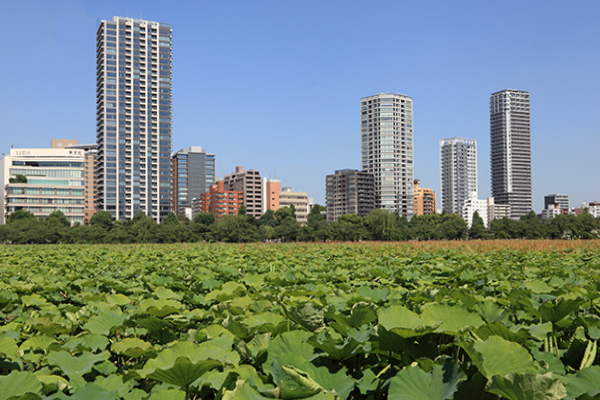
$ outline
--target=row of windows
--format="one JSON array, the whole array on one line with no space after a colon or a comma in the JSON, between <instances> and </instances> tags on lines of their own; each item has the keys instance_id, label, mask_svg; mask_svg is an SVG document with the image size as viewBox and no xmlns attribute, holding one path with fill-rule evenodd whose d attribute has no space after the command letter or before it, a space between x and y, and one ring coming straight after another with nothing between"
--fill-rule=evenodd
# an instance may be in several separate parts
<instances>
[{"instance_id":1,"label":"row of windows","mask_svg":"<svg viewBox=\"0 0 600 400\"><path fill-rule=\"evenodd\" d=\"M78 205L83 204L83 199L63 198L31 198L11 197L7 197L7 203L16 203L39 204L73 204Z\"/></svg>"},{"instance_id":2,"label":"row of windows","mask_svg":"<svg viewBox=\"0 0 600 400\"><path fill-rule=\"evenodd\" d=\"M83 196L83 189L46 188L30 187L8 187L8 194L20 194L52 196Z\"/></svg>"},{"instance_id":3,"label":"row of windows","mask_svg":"<svg viewBox=\"0 0 600 400\"><path fill-rule=\"evenodd\" d=\"M83 170L58 170L36 169L26 169L10 168L10 174L13 175L38 176L43 176L53 178L83 178Z\"/></svg>"}]
</instances>

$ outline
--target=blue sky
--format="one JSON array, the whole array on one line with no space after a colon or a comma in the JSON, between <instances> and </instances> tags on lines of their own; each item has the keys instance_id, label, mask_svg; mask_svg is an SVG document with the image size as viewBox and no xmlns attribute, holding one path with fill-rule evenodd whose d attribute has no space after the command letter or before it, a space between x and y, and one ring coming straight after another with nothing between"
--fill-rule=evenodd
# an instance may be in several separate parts
<instances>
[{"instance_id":1,"label":"blue sky","mask_svg":"<svg viewBox=\"0 0 600 400\"><path fill-rule=\"evenodd\" d=\"M531 92L532 157L534 209L539 213L543 207L543 196L552 193L570 194L572 206L600 199L600 176L597 172L600 144L600 53L600 1L527 1L264 1L0 1L0 33L4 38L0 62L0 153L8 152L12 142L15 148L49 147L51 138L76 138L83 144L95 141L95 33L100 20L118 15L170 23L173 30L173 151L196 144L217 155L217 176L233 172L236 165L259 170L263 176L281 179L282 184L307 193L322 205L326 175L343 168L360 168L360 98L381 92L400 93L414 98L415 179L439 193L439 139L461 136L478 140L479 198L490 194L489 147L489 95L507 87Z\"/></svg>"}]
</instances>

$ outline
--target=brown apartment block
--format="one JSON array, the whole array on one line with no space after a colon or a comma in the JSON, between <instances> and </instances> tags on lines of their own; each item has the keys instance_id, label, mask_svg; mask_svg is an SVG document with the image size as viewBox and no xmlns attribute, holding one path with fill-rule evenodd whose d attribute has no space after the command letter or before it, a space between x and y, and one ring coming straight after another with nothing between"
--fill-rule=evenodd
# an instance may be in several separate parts
<instances>
[{"instance_id":1,"label":"brown apartment block","mask_svg":"<svg viewBox=\"0 0 600 400\"><path fill-rule=\"evenodd\" d=\"M246 214L259 218L262 214L262 206L263 202L262 189L262 183L259 171L253 170L244 171L243 166L237 166L234 173L225 175L223 179L225 190L230 191L237 191L242 192L242 203L246 208Z\"/></svg>"},{"instance_id":2,"label":"brown apartment block","mask_svg":"<svg viewBox=\"0 0 600 400\"><path fill-rule=\"evenodd\" d=\"M235 215L237 214L242 203L242 193L238 191L229 191L225 190L224 181L219 181L209 187L209 192L200 194L200 197L192 200L192 218L203 212L211 212L217 219L225 215Z\"/></svg>"},{"instance_id":3,"label":"brown apartment block","mask_svg":"<svg viewBox=\"0 0 600 400\"><path fill-rule=\"evenodd\" d=\"M436 198L435 192L431 189L423 188L420 187L419 180L415 178L414 183L414 216L425 215L431 215L435 214L437 209Z\"/></svg>"},{"instance_id":4,"label":"brown apartment block","mask_svg":"<svg viewBox=\"0 0 600 400\"><path fill-rule=\"evenodd\" d=\"M84 211L83 224L89 224L91 218L96 212L94 198L95 186L94 173L96 158L96 143L90 144L79 145L78 140L62 139L51 139L51 148L56 149L62 149L60 148L83 150L84 154Z\"/></svg>"}]
</instances>

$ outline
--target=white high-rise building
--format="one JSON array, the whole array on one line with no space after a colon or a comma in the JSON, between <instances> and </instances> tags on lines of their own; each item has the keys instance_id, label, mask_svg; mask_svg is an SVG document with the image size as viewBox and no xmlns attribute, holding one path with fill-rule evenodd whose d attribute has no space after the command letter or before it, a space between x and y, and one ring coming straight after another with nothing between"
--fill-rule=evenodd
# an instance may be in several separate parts
<instances>
[{"instance_id":1,"label":"white high-rise building","mask_svg":"<svg viewBox=\"0 0 600 400\"><path fill-rule=\"evenodd\" d=\"M441 207L447 213L455 213L462 216L463 206L468 199L477 198L477 149L475 140L456 137L457 138L446 139L440 140Z\"/></svg>"},{"instance_id":2,"label":"white high-rise building","mask_svg":"<svg viewBox=\"0 0 600 400\"><path fill-rule=\"evenodd\" d=\"M492 94L490 100L491 163L491 190L496 204L510 204L511 219L516 219L529 213L532 209L531 151L530 118L530 94L525 91L507 89Z\"/></svg>"},{"instance_id":3,"label":"white high-rise building","mask_svg":"<svg viewBox=\"0 0 600 400\"><path fill-rule=\"evenodd\" d=\"M171 116L172 55L171 42L172 31L169 24L115 16L111 21L101 20L97 33L97 114L96 127L97 149L96 186L96 209L110 212L115 219L128 220L140 211L160 222L170 211L170 162L172 145Z\"/></svg>"},{"instance_id":4,"label":"white high-rise building","mask_svg":"<svg viewBox=\"0 0 600 400\"><path fill-rule=\"evenodd\" d=\"M414 213L414 166L413 143L413 103L410 97L399 94L381 93L367 97L361 99L361 171L373 174L375 190L375 207L394 212L411 218Z\"/></svg>"}]
</instances>

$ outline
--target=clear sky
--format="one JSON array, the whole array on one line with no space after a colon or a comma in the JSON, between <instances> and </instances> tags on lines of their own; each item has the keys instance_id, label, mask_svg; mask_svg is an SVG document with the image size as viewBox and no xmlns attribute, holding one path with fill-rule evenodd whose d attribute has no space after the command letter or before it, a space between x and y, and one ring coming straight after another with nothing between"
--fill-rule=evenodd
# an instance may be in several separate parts
<instances>
[{"instance_id":1,"label":"clear sky","mask_svg":"<svg viewBox=\"0 0 600 400\"><path fill-rule=\"evenodd\" d=\"M318 203L324 204L325 176L341 168L360 168L360 98L381 92L400 93L413 97L414 104L415 178L421 179L421 186L440 191L439 139L459 136L478 140L479 198L490 194L489 141L489 96L508 87L531 92L531 123L534 210L539 213L543 207L543 196L551 193L570 194L572 208L584 201L600 200L600 175L597 171L600 147L600 1L315 1L311 0L247 1L0 1L0 34L4 38L0 53L0 153L8 152L12 143L15 148L49 147L51 138L72 138L84 143L95 142L95 34L100 20L122 15L172 24L173 33L173 151L196 144L216 154L218 177L234 171L236 165L259 170L263 176L281 179L282 185L306 192Z\"/></svg>"}]
</instances>

